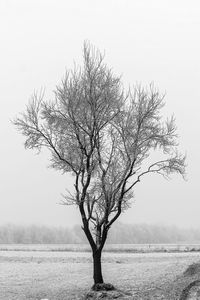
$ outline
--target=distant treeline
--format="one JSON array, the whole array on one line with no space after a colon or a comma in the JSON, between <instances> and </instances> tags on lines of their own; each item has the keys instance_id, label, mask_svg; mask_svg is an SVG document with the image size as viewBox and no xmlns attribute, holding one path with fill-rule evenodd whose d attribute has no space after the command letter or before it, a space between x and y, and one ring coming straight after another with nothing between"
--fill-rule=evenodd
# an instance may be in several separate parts
<instances>
[{"instance_id":1,"label":"distant treeline","mask_svg":"<svg viewBox=\"0 0 200 300\"><path fill-rule=\"evenodd\" d=\"M182 229L172 226L164 226L141 224L129 225L116 222L109 232L108 243L113 244L146 244L161 243L159 244L168 243L200 243L200 230L188 229ZM77 225L72 228L55 227L39 226L35 225L27 226L19 226L10 224L0 226L0 244L70 244L87 243L86 239L80 225Z\"/></svg>"}]
</instances>

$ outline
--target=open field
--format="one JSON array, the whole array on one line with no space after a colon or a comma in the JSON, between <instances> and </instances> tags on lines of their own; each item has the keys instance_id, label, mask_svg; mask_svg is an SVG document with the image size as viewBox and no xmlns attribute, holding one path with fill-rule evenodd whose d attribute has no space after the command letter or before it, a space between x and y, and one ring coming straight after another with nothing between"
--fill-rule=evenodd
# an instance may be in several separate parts
<instances>
[{"instance_id":1,"label":"open field","mask_svg":"<svg viewBox=\"0 0 200 300\"><path fill-rule=\"evenodd\" d=\"M85 252L55 251L55 246L53 251L32 251L32 248L27 251L11 251L11 249L6 251L0 251L0 300L37 300L45 298L51 300L64 300L83 299L84 294L88 291L92 284L92 264L91 253ZM160 299L173 300L178 299L183 288L193 280L198 279L196 275L192 277L183 277L183 273L187 266L200 260L200 256L198 252L177 252L173 253L165 252L146 253L112 252L105 252L102 259L103 265L104 281L112 283L118 288L124 291L128 291L132 295L130 299Z\"/></svg>"},{"instance_id":2,"label":"open field","mask_svg":"<svg viewBox=\"0 0 200 300\"><path fill-rule=\"evenodd\" d=\"M200 251L200 243L192 244L186 244L181 244L107 244L104 248L104 252L109 252L120 253L124 252L129 253L138 253L161 252L191 252ZM0 244L0 251L35 251L44 252L48 251L63 252L89 252L92 250L88 244Z\"/></svg>"}]
</instances>

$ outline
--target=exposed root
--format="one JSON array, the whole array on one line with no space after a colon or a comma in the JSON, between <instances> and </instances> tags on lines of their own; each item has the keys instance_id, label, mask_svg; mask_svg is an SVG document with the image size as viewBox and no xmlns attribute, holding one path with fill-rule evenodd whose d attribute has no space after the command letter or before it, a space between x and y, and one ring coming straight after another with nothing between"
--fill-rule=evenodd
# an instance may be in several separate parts
<instances>
[{"instance_id":1,"label":"exposed root","mask_svg":"<svg viewBox=\"0 0 200 300\"><path fill-rule=\"evenodd\" d=\"M92 288L86 295L84 299L85 300L94 300L105 299L109 300L116 299L120 299L127 300L132 299L132 294L128 293L130 292L125 292L117 289L111 284L107 284L104 283L100 284L95 284Z\"/></svg>"},{"instance_id":2,"label":"exposed root","mask_svg":"<svg viewBox=\"0 0 200 300\"><path fill-rule=\"evenodd\" d=\"M95 291L110 291L115 290L115 288L112 284L108 283L98 283L96 284L95 284L92 286L92 290Z\"/></svg>"}]
</instances>

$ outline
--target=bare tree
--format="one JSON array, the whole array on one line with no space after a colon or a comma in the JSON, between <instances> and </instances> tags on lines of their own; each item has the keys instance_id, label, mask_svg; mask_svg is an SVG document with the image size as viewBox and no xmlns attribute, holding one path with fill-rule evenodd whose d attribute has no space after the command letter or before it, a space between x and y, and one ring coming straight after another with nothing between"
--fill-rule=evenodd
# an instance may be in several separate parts
<instances>
[{"instance_id":1,"label":"bare tree","mask_svg":"<svg viewBox=\"0 0 200 300\"><path fill-rule=\"evenodd\" d=\"M164 104L162 95L151 84L148 89L137 86L125 93L121 82L121 78L114 75L104 62L104 57L101 53L88 43L84 43L83 58L83 68L76 67L72 70L68 71L60 86L56 88L55 98L52 102L44 101L43 94L33 96L31 101L22 115L14 120L14 123L22 134L26 137L25 148L40 150L44 147L49 149L51 153L51 167L65 173L69 172L74 175L74 190L63 197L63 204L73 204L78 206L82 220L82 227L92 249L94 271L93 276L95 284L103 283L101 264L101 254L107 238L108 232L112 224L117 220L121 213L129 207L135 185L146 175L152 173L160 174L167 178L171 173L178 173L184 176L185 172L185 157L177 152L177 139L175 123L173 117L165 122L161 118L160 111ZM162 152L163 158L150 164L144 169L148 162L153 150Z\"/></svg>"}]
</instances>

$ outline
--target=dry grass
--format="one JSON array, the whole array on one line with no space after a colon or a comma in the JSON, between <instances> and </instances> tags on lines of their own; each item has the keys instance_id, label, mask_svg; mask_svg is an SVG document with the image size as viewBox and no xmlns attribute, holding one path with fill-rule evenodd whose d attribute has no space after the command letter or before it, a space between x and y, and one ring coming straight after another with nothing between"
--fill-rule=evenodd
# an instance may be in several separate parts
<instances>
[{"instance_id":1,"label":"dry grass","mask_svg":"<svg viewBox=\"0 0 200 300\"><path fill-rule=\"evenodd\" d=\"M57 300L67 300L84 299L89 289L92 285L92 262L90 253L54 252L17 252L8 251L4 252L0 252L0 300L38 300L42 299ZM156 299L175 300L179 299L181 292L192 280L197 279L198 275L188 277L182 275L185 270L189 265L199 261L199 253L145 253L138 254L128 253L104 253L103 260L103 268L104 278L106 282L113 283L125 296L117 299L126 299L145 300Z\"/></svg>"},{"instance_id":2,"label":"dry grass","mask_svg":"<svg viewBox=\"0 0 200 300\"><path fill-rule=\"evenodd\" d=\"M187 269L185 270L184 275L185 276L187 276L200 275L200 263L191 263L193 264L189 265Z\"/></svg>"}]
</instances>

